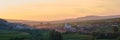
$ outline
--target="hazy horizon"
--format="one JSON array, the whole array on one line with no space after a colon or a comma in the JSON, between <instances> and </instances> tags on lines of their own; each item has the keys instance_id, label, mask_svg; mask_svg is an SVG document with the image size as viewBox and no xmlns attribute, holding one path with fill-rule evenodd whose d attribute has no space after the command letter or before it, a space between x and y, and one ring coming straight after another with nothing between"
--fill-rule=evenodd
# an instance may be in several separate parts
<instances>
[{"instance_id":1,"label":"hazy horizon","mask_svg":"<svg viewBox=\"0 0 120 40\"><path fill-rule=\"evenodd\" d=\"M116 15L120 15L120 0L0 0L0 18L9 19L25 20L40 21L49 21L60 20L72 18L82 17L92 15L103 16Z\"/></svg>"}]
</instances>

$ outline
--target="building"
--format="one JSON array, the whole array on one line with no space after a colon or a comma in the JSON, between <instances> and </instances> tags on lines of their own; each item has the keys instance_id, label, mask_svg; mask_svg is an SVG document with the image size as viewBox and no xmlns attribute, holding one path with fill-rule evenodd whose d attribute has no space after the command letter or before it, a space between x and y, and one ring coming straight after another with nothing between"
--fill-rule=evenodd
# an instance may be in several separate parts
<instances>
[{"instance_id":1,"label":"building","mask_svg":"<svg viewBox=\"0 0 120 40\"><path fill-rule=\"evenodd\" d=\"M71 26L73 25L69 24L65 24L64 26L64 30L65 29L70 32L76 32L76 29Z\"/></svg>"}]
</instances>

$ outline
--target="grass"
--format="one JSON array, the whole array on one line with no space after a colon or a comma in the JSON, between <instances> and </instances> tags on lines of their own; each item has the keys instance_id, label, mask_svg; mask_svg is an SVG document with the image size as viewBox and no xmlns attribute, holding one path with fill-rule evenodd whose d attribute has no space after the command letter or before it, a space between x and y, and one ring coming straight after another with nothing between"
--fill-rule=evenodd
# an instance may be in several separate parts
<instances>
[{"instance_id":1,"label":"grass","mask_svg":"<svg viewBox=\"0 0 120 40\"><path fill-rule=\"evenodd\" d=\"M17 38L15 37L19 38L24 37L29 37L30 35L26 33L22 33L13 31L6 31L0 30L0 40L9 40L11 38Z\"/></svg>"},{"instance_id":2,"label":"grass","mask_svg":"<svg viewBox=\"0 0 120 40\"><path fill-rule=\"evenodd\" d=\"M119 22L120 24L120 18L114 18L112 19L108 19L98 20L94 20L84 21L76 22L72 22L69 24L75 25L76 24L80 24L82 26L92 26L94 24L107 24L102 26L97 27L95 31L100 32L111 32L112 30L111 25L115 25L114 24L120 26ZM92 36L91 35L87 35L77 34L63 34L63 40L88 40L92 39ZM99 40L116 40L114 39L96 39ZM64 26L64 22L63 24L57 24L63 26ZM118 28L120 29L120 27ZM118 31L120 32L120 30ZM116 23L117 23L118 24L116 24Z\"/></svg>"},{"instance_id":3,"label":"grass","mask_svg":"<svg viewBox=\"0 0 120 40\"><path fill-rule=\"evenodd\" d=\"M90 35L86 35L78 34L63 34L63 40L94 40L91 38L94 38ZM98 40L116 40L114 39L95 39Z\"/></svg>"},{"instance_id":4,"label":"grass","mask_svg":"<svg viewBox=\"0 0 120 40\"><path fill-rule=\"evenodd\" d=\"M1 31L0 29L0 40L9 40L11 38L15 38L15 37L19 38L24 37L30 37L30 35L26 33L21 33L13 31ZM70 33L72 34L68 33L70 34L62 34L63 38L63 40L92 40L93 37L90 35L86 35L75 33ZM49 40L49 31L42 31L41 34L42 32L42 36L44 40ZM115 40L113 39L96 39L99 40Z\"/></svg>"},{"instance_id":5,"label":"grass","mask_svg":"<svg viewBox=\"0 0 120 40\"><path fill-rule=\"evenodd\" d=\"M75 34L63 34L63 39L66 40L88 40L92 38L92 36L88 35Z\"/></svg>"}]
</instances>

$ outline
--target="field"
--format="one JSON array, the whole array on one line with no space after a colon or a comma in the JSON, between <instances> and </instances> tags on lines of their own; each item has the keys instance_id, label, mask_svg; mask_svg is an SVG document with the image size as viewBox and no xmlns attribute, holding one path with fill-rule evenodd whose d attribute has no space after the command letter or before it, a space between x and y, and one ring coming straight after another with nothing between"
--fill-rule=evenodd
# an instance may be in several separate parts
<instances>
[{"instance_id":1,"label":"field","mask_svg":"<svg viewBox=\"0 0 120 40\"><path fill-rule=\"evenodd\" d=\"M76 33L70 33L64 34L65 33L62 34L63 40L93 40L93 36L91 35L87 35ZM42 32L42 34L43 40L51 40L49 39L50 35L48 31L44 32ZM95 39L98 40L116 40L114 39Z\"/></svg>"},{"instance_id":2,"label":"field","mask_svg":"<svg viewBox=\"0 0 120 40\"><path fill-rule=\"evenodd\" d=\"M92 36L88 35L84 35L76 34L64 34L63 37L64 40L87 40L92 39Z\"/></svg>"},{"instance_id":3,"label":"field","mask_svg":"<svg viewBox=\"0 0 120 40\"><path fill-rule=\"evenodd\" d=\"M0 40L10 40L12 38L30 37L30 35L26 33L15 32L15 31L3 31L3 30L0 30ZM78 34L78 33L68 33L68 34L62 34L63 37L63 40L93 40L93 37L91 35L83 35L83 34ZM50 31L41 31L42 36L41 36L43 38L43 40L49 40L50 34L49 33ZM112 39L97 39L97 40L112 40ZM113 40L115 40L113 39Z\"/></svg>"},{"instance_id":4,"label":"field","mask_svg":"<svg viewBox=\"0 0 120 40\"><path fill-rule=\"evenodd\" d=\"M26 33L21 33L13 31L6 31L0 30L0 40L9 40L13 38L20 38L25 37L29 37L30 35Z\"/></svg>"},{"instance_id":5,"label":"field","mask_svg":"<svg viewBox=\"0 0 120 40\"><path fill-rule=\"evenodd\" d=\"M63 40L93 40L93 37L91 35L87 35L77 34L64 34L63 36ZM114 39L95 39L98 40L116 40Z\"/></svg>"},{"instance_id":6,"label":"field","mask_svg":"<svg viewBox=\"0 0 120 40\"><path fill-rule=\"evenodd\" d=\"M0 30L0 40L10 40L10 39L14 39L14 38L28 38L29 39L29 37L31 37L32 36L33 39L32 40L39 40L41 38L42 40L50 40L50 38L51 36L50 36L50 31L49 30L43 31L43 30L31 30L32 31L28 30L28 32L30 31L30 33L32 33L32 34L29 34L24 32L16 32L16 31L6 31L6 30ZM120 18L117 18L117 19L94 20L94 21L91 21L91 20L90 21L83 21L83 22L74 22L74 23L69 23L72 24L74 28L74 25L78 24L82 26L88 26L88 27L92 27L93 25L97 27L93 27L93 28L95 28L95 30L93 30L98 32L111 32L112 31L112 27L110 26L113 24L120 26L119 22L120 23ZM79 34L79 33L64 33L62 34L63 40L93 40L94 38L92 35ZM96 40L115 40L115 39L96 39ZM63 24L58 24L58 25L63 25ZM117 28L120 29L120 27ZM120 32L120 30L119 31ZM99 25L99 26L98 25ZM30 38L31 39L31 38Z\"/></svg>"}]
</instances>

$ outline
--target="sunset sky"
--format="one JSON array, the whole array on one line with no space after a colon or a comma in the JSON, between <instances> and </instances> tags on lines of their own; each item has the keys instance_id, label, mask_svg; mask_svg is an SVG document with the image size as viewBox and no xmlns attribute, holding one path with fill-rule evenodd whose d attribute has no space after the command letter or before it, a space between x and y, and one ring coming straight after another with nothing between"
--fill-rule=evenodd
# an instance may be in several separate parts
<instances>
[{"instance_id":1,"label":"sunset sky","mask_svg":"<svg viewBox=\"0 0 120 40\"><path fill-rule=\"evenodd\" d=\"M60 20L64 19L73 18L81 17L91 15L120 15L120 0L0 0L0 18L8 19L12 19L25 20L41 21L47 21Z\"/></svg>"}]
</instances>

